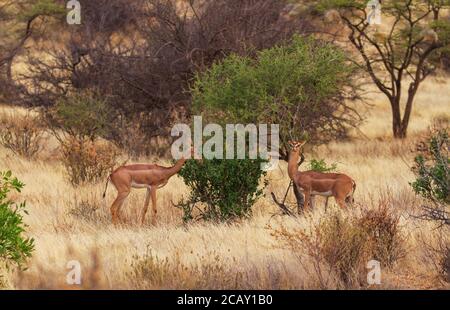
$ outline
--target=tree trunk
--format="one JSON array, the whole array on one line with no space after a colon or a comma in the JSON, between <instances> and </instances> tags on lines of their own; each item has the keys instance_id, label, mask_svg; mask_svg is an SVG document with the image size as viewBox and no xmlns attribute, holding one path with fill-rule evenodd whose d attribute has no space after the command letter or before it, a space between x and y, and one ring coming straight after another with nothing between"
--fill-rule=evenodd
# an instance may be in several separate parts
<instances>
[{"instance_id":1,"label":"tree trunk","mask_svg":"<svg viewBox=\"0 0 450 310\"><path fill-rule=\"evenodd\" d=\"M398 139L402 139L406 138L407 132L407 125L403 124L400 111L400 97L395 97L397 98L392 98L390 101L392 112L392 124L393 134L394 138Z\"/></svg>"},{"instance_id":2,"label":"tree trunk","mask_svg":"<svg viewBox=\"0 0 450 310\"><path fill-rule=\"evenodd\" d=\"M433 9L433 20L435 21L439 20L439 9Z\"/></svg>"},{"instance_id":3,"label":"tree trunk","mask_svg":"<svg viewBox=\"0 0 450 310\"><path fill-rule=\"evenodd\" d=\"M394 138L399 139L405 139L407 136L407 126L403 126L400 121L398 124L395 119L394 121L393 128L393 132Z\"/></svg>"},{"instance_id":4,"label":"tree trunk","mask_svg":"<svg viewBox=\"0 0 450 310\"><path fill-rule=\"evenodd\" d=\"M408 96L405 107L403 118L401 125L401 130L403 135L402 138L406 138L407 134L407 131L409 124L412 111L414 99L419 86L418 82L410 84L408 91Z\"/></svg>"}]
</instances>

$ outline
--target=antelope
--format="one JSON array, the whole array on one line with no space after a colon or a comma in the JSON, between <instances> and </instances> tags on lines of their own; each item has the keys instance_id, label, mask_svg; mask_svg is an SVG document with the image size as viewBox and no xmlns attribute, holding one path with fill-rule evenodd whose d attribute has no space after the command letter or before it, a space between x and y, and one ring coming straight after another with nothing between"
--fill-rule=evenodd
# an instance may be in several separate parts
<instances>
[{"instance_id":1,"label":"antelope","mask_svg":"<svg viewBox=\"0 0 450 310\"><path fill-rule=\"evenodd\" d=\"M143 226L151 197L153 214L152 217L152 225L156 225L157 209L156 191L166 185L171 177L178 173L184 165L187 159L183 156L171 167L166 167L155 164L138 164L122 166L112 172L106 182L105 190L103 194L103 199L106 195L107 188L110 181L114 185L118 193L116 198L112 204L110 209L111 211L113 224L118 224L119 220L119 215L120 209L133 188L146 188L147 190L144 206L141 213L140 219Z\"/></svg>"},{"instance_id":2,"label":"antelope","mask_svg":"<svg viewBox=\"0 0 450 310\"><path fill-rule=\"evenodd\" d=\"M303 141L290 141L291 150L289 155L288 164L288 175L298 189L303 192L305 196L304 208L306 211L309 207L312 196L319 195L327 198L327 204L329 197L333 196L340 207L345 208L347 203L348 204L355 202L353 196L356 188L356 184L354 180L345 174L337 173L324 173L312 171L306 171L302 172L298 170L297 165L301 150L306 141L302 140Z\"/></svg>"}]
</instances>

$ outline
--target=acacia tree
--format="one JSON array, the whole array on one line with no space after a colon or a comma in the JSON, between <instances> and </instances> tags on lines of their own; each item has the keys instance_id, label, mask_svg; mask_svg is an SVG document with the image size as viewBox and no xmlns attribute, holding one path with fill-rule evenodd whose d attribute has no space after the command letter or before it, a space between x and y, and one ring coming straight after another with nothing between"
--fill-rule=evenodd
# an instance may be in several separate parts
<instances>
[{"instance_id":1,"label":"acacia tree","mask_svg":"<svg viewBox=\"0 0 450 310\"><path fill-rule=\"evenodd\" d=\"M292 34L307 29L308 23L303 20L288 21L283 18L285 1L275 0L218 0L214 1L192 0L187 1L169 0L79 0L82 8L82 24L74 26L62 23L57 33L49 27L53 43L36 44L25 59L28 70L18 77L16 83L21 86L21 103L26 105L50 107L71 93L91 88L108 99L108 106L118 113L108 137L135 155L156 151L153 142L170 138L170 129L174 123L185 122L190 116L191 95L188 90L190 81L196 72L204 70L214 62L232 53L254 57L257 51L270 47L283 40L290 38ZM148 144L142 145L141 140L151 140Z\"/></svg>"},{"instance_id":2,"label":"acacia tree","mask_svg":"<svg viewBox=\"0 0 450 310\"><path fill-rule=\"evenodd\" d=\"M368 23L367 18L369 13L366 9L367 1L363 0L322 0L313 4L316 10L333 19L336 23L340 23L348 30L346 34L351 44L356 50L360 57L354 61L357 65L365 70L380 91L388 98L392 112L392 126L394 138L405 138L406 136L415 97L421 83L436 70L436 63L435 58L439 56L439 53L449 46L450 38L450 23L448 19L440 19L441 14L449 8L449 0L391 0L382 2L381 10L383 18L382 26L378 27Z\"/></svg>"},{"instance_id":3,"label":"acacia tree","mask_svg":"<svg viewBox=\"0 0 450 310\"><path fill-rule=\"evenodd\" d=\"M357 125L361 119L357 111L347 104L346 99L358 99L358 69L346 61L343 50L332 44L310 38L295 36L288 44L280 45L258 52L255 58L241 56L234 54L212 65L210 69L198 73L192 86L193 103L192 107L194 113L203 115L207 121L220 123L279 124L280 149L270 151L278 151L281 159L287 161L289 156L288 140L299 138L307 132L312 144L319 144L338 138L342 139L346 136L348 128ZM299 211L303 204L303 196L294 185L294 190Z\"/></svg>"},{"instance_id":4,"label":"acacia tree","mask_svg":"<svg viewBox=\"0 0 450 310\"><path fill-rule=\"evenodd\" d=\"M358 99L357 69L346 61L343 51L332 44L310 38L305 38L297 35L287 44L280 45L258 52L256 59L232 54L222 61L212 65L210 69L198 73L191 89L193 96L193 113L202 114L206 120L219 123L278 124L280 140L280 158L287 161L289 154L288 140L299 138L307 133L312 144L319 144L346 137L348 128L356 126L362 118L344 99Z\"/></svg>"},{"instance_id":5,"label":"acacia tree","mask_svg":"<svg viewBox=\"0 0 450 310\"><path fill-rule=\"evenodd\" d=\"M7 91L6 86L13 84L13 76L12 69L14 60L23 50L28 40L39 32L39 31L45 23L45 18L62 14L65 8L55 0L6 0L0 2L0 93L3 94Z\"/></svg>"}]
</instances>

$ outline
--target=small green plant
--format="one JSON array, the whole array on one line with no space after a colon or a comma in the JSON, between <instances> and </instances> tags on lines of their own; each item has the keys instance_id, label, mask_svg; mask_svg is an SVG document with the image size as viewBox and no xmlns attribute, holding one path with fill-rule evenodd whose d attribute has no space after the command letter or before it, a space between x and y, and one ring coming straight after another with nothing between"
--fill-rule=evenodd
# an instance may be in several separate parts
<instances>
[{"instance_id":1,"label":"small green plant","mask_svg":"<svg viewBox=\"0 0 450 310\"><path fill-rule=\"evenodd\" d=\"M328 165L324 159L316 160L317 159L312 159L310 162L310 170L312 170L318 172L329 172L334 171L337 169L337 165L336 163L332 163L329 167Z\"/></svg>"},{"instance_id":2,"label":"small green plant","mask_svg":"<svg viewBox=\"0 0 450 310\"><path fill-rule=\"evenodd\" d=\"M410 184L414 191L429 201L430 206L424 206L425 211L424 218L437 221L443 224L450 225L449 213L450 193L450 172L449 165L450 161L449 154L449 150L450 146L449 142L448 129L444 128L438 129L431 129L429 136L418 144L419 154L416 156L413 171L416 176L416 180Z\"/></svg>"},{"instance_id":3,"label":"small green plant","mask_svg":"<svg viewBox=\"0 0 450 310\"><path fill-rule=\"evenodd\" d=\"M21 268L27 258L31 257L32 252L34 249L34 240L31 238L27 238L23 235L25 231L26 225L23 221L23 217L22 213L27 213L25 203L16 204L16 203L8 199L8 194L12 191L20 192L25 185L16 178L12 176L11 171L0 172L0 260L4 260L7 266L14 264Z\"/></svg>"},{"instance_id":4,"label":"small green plant","mask_svg":"<svg viewBox=\"0 0 450 310\"><path fill-rule=\"evenodd\" d=\"M263 159L245 159L241 160L233 159L213 159L204 161L189 160L180 172L180 175L191 190L190 198L186 201L182 201L177 205L184 210L184 221L195 219L194 210L200 213L198 217L205 220L224 221L247 216L251 214L251 208L258 198L262 196L264 190L260 186L260 179L267 174L261 168L261 164L265 162ZM265 180L263 187L267 185Z\"/></svg>"}]
</instances>

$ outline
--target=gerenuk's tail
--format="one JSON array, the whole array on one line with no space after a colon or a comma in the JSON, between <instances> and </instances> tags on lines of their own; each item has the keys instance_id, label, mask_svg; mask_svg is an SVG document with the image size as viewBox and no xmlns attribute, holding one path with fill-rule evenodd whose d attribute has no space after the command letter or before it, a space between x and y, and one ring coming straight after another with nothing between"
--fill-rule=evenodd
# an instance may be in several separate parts
<instances>
[{"instance_id":1,"label":"gerenuk's tail","mask_svg":"<svg viewBox=\"0 0 450 310\"><path fill-rule=\"evenodd\" d=\"M351 203L354 203L355 202L354 198L354 194L356 189L356 183L353 179L352 181L353 185L353 188L351 196Z\"/></svg>"},{"instance_id":2,"label":"gerenuk's tail","mask_svg":"<svg viewBox=\"0 0 450 310\"><path fill-rule=\"evenodd\" d=\"M353 204L354 202L354 194L356 189L356 185L355 181L352 180L352 191L345 200L346 200L346 203Z\"/></svg>"},{"instance_id":3,"label":"gerenuk's tail","mask_svg":"<svg viewBox=\"0 0 450 310\"><path fill-rule=\"evenodd\" d=\"M103 198L105 198L107 189L108 187L109 182L111 179L111 175L107 178L106 183L105 189L103 194Z\"/></svg>"}]
</instances>

